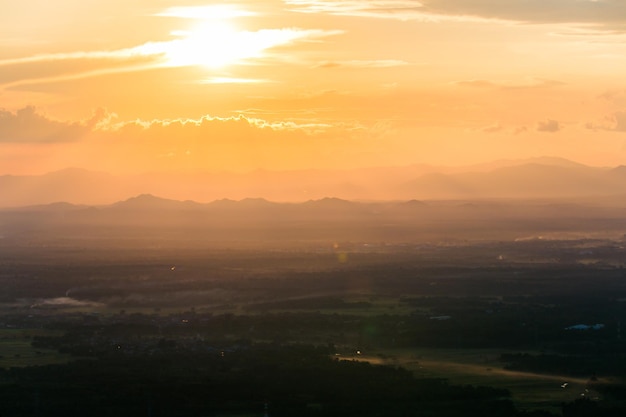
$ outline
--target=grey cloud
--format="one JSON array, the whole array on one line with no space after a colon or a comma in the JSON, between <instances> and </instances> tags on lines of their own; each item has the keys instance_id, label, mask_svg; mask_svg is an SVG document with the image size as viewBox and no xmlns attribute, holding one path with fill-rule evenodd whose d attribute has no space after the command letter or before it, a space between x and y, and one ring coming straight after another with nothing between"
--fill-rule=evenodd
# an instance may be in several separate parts
<instances>
[{"instance_id":1,"label":"grey cloud","mask_svg":"<svg viewBox=\"0 0 626 417\"><path fill-rule=\"evenodd\" d=\"M586 123L586 129L618 132L626 132L626 111L619 111L608 117L606 117L604 122L600 123Z\"/></svg>"},{"instance_id":2,"label":"grey cloud","mask_svg":"<svg viewBox=\"0 0 626 417\"><path fill-rule=\"evenodd\" d=\"M319 0L284 0L287 4L293 6L294 10L312 13L323 13L403 20L432 20L448 18L459 19L493 19L516 22L537 24L554 23L570 23L589 24L596 27L617 32L626 32L626 2L622 0L418 0L363 0L359 1Z\"/></svg>"},{"instance_id":3,"label":"grey cloud","mask_svg":"<svg viewBox=\"0 0 626 417\"><path fill-rule=\"evenodd\" d=\"M78 123L67 123L51 120L40 114L36 110L32 105L18 110L14 113L0 108L0 143L44 143L67 142L75 141L84 135L89 131L89 126Z\"/></svg>"},{"instance_id":4,"label":"grey cloud","mask_svg":"<svg viewBox=\"0 0 626 417\"><path fill-rule=\"evenodd\" d=\"M537 131L541 132L545 132L552 133L560 131L561 129L560 123L558 121L551 119L547 120L538 122L536 129Z\"/></svg>"},{"instance_id":5,"label":"grey cloud","mask_svg":"<svg viewBox=\"0 0 626 417\"><path fill-rule=\"evenodd\" d=\"M485 17L532 23L563 23L567 22L590 23L605 25L617 24L622 25L626 23L626 2L621 0L507 0L423 0L425 11L441 14L464 15Z\"/></svg>"}]
</instances>

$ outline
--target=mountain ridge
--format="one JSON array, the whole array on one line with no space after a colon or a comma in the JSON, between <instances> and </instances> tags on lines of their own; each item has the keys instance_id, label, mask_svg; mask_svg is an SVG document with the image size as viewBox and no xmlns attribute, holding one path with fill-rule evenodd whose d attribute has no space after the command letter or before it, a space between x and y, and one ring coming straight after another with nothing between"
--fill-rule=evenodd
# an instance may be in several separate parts
<instances>
[{"instance_id":1,"label":"mountain ridge","mask_svg":"<svg viewBox=\"0 0 626 417\"><path fill-rule=\"evenodd\" d=\"M255 171L248 173L229 173L225 172L127 175L108 174L74 167L39 175L0 175L0 207L20 207L62 202L91 205L104 205L122 201L130 196L151 195L166 199L204 203L220 200L262 199L268 202L302 202L330 197L351 201L369 201L492 198L552 198L605 196L623 193L626 188L626 165L610 168L591 167L561 158L543 157L516 161L496 161L490 165L450 168L416 164L402 167L377 167L346 170Z\"/></svg>"},{"instance_id":2,"label":"mountain ridge","mask_svg":"<svg viewBox=\"0 0 626 417\"><path fill-rule=\"evenodd\" d=\"M415 242L516 239L538 236L562 239L607 237L619 239L626 235L625 195L616 203L604 205L565 200L415 200L367 202L351 201L330 197L302 202L272 202L264 199L218 200L208 203L172 200L146 194L141 194L112 204L91 206L62 203L0 210L0 246L19 241L46 243L50 239L60 239L80 245L114 241L120 244L142 240L152 245L179 242L189 246L201 242L216 244L279 242L282 247L292 242L329 245L338 242L392 242L400 243Z\"/></svg>"}]
</instances>

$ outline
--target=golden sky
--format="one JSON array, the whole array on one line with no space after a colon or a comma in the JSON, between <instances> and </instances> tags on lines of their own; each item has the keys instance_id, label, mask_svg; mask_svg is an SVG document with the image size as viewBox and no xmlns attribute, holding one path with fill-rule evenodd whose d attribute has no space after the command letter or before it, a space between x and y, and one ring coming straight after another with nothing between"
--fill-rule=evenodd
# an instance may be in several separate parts
<instances>
[{"instance_id":1,"label":"golden sky","mask_svg":"<svg viewBox=\"0 0 626 417\"><path fill-rule=\"evenodd\" d=\"M37 174L68 167L80 167L117 173L270 169L345 168L415 164L458 165L551 155L602 167L626 163L626 0L247 0L222 2L166 0L5 0L0 7L0 174Z\"/></svg>"}]
</instances>

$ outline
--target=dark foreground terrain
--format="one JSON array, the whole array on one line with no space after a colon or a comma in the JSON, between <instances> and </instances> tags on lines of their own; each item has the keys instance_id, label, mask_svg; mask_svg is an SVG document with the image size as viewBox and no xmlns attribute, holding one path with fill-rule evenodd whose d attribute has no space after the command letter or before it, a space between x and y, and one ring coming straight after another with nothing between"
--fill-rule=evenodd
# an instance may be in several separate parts
<instances>
[{"instance_id":1,"label":"dark foreground terrain","mask_svg":"<svg viewBox=\"0 0 626 417\"><path fill-rule=\"evenodd\" d=\"M103 228L99 235L64 233L58 222L51 230L23 228L0 238L0 416L263 416L505 416L626 416L626 252L622 238L592 237L482 240L444 239L437 241L394 242L345 240L272 241L265 246L259 240L167 239L135 229L126 237Z\"/></svg>"}]
</instances>

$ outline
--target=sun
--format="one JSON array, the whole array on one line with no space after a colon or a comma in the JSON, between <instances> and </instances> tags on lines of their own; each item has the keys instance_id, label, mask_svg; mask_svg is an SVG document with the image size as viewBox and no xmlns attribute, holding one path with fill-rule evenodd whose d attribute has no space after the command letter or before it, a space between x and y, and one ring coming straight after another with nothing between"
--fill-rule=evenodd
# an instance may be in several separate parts
<instances>
[{"instance_id":1,"label":"sun","mask_svg":"<svg viewBox=\"0 0 626 417\"><path fill-rule=\"evenodd\" d=\"M242 40L242 32L230 23L210 20L198 24L188 31L179 31L172 33L180 38L171 42L165 53L168 65L177 66L199 65L211 68L221 68L234 63L241 59L252 57L249 49Z\"/></svg>"},{"instance_id":2,"label":"sun","mask_svg":"<svg viewBox=\"0 0 626 417\"><path fill-rule=\"evenodd\" d=\"M285 46L306 38L324 36L330 34L314 30L305 30L294 28L261 29L254 31L246 30L239 25L242 21L237 19L256 16L255 12L244 10L231 5L211 5L213 6L177 7L168 9L156 15L186 21L187 29L170 32L174 39L168 41L150 42L128 51L133 54L158 56L162 65L170 67L201 66L213 69L237 65L254 63L255 60L271 57L270 49L280 46Z\"/></svg>"},{"instance_id":3,"label":"sun","mask_svg":"<svg viewBox=\"0 0 626 417\"><path fill-rule=\"evenodd\" d=\"M179 30L171 33L176 39L166 43L163 53L168 66L182 66L197 65L212 68L220 68L234 64L246 59L256 58L262 56L263 50L273 45L265 43L260 33L243 30L233 23L237 18L256 16L254 12L238 8L232 5L217 5L190 7L173 7L158 15L187 20L192 25L186 30Z\"/></svg>"},{"instance_id":4,"label":"sun","mask_svg":"<svg viewBox=\"0 0 626 417\"><path fill-rule=\"evenodd\" d=\"M164 51L168 66L175 66L199 65L211 68L219 68L259 58L267 57L267 50L282 45L287 45L310 34L306 31L302 31L294 29L264 29L256 31L241 30L231 22L217 21L212 19L196 24L191 30L173 32L179 39L169 42Z\"/></svg>"}]
</instances>

